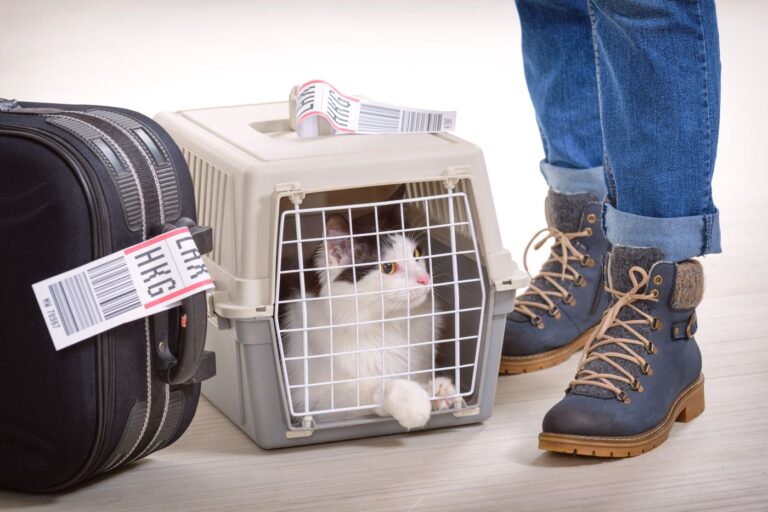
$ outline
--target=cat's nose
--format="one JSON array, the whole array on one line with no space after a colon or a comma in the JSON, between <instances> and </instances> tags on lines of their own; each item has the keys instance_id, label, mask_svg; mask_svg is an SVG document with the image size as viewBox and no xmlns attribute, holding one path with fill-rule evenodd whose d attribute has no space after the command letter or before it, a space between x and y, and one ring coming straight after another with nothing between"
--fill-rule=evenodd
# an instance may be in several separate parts
<instances>
[{"instance_id":1,"label":"cat's nose","mask_svg":"<svg viewBox=\"0 0 768 512\"><path fill-rule=\"evenodd\" d=\"M426 285L429 284L429 276L425 274L417 279L417 283L422 285Z\"/></svg>"}]
</instances>

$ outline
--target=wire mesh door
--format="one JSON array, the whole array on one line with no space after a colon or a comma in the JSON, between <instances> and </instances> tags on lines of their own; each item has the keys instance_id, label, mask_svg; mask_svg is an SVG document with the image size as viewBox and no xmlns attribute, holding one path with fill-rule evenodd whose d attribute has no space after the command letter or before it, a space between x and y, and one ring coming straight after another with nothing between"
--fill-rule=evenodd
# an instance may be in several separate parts
<instances>
[{"instance_id":1,"label":"wire mesh door","mask_svg":"<svg viewBox=\"0 0 768 512\"><path fill-rule=\"evenodd\" d=\"M299 204L281 214L279 230L276 315L277 340L290 415L299 417L341 414L357 415L374 412L380 408L384 388L394 379L412 380L422 385L432 400L440 400L452 407L460 407L464 397L474 394L483 323L486 289L467 194L451 190L443 194L350 205L302 209Z\"/></svg>"}]
</instances>

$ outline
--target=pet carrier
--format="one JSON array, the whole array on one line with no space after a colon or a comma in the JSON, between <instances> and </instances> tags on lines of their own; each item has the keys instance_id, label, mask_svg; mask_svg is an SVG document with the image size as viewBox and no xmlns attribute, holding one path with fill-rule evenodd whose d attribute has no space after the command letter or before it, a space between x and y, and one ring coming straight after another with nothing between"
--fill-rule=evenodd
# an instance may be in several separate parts
<instances>
[{"instance_id":1,"label":"pet carrier","mask_svg":"<svg viewBox=\"0 0 768 512\"><path fill-rule=\"evenodd\" d=\"M519 270L502 245L482 153L477 146L445 133L320 136L300 139L290 127L288 102L161 113L156 118L181 146L193 176L200 221L215 228L214 246L206 261L217 287L209 296L209 325L206 349L216 351L217 375L204 383L203 394L261 447L274 448L404 432L413 425L435 428L480 422L491 416L506 316L512 310L515 290L527 284L527 275ZM429 399L425 421L389 416L388 406L399 407L407 397L386 395L397 384L411 390L421 387L421 400Z\"/></svg>"}]
</instances>

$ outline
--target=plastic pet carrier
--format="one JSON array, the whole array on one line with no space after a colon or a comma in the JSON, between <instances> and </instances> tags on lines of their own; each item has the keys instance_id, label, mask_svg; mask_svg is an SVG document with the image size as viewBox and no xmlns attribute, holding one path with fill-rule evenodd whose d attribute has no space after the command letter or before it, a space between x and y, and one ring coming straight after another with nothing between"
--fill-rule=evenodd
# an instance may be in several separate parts
<instances>
[{"instance_id":1,"label":"plastic pet carrier","mask_svg":"<svg viewBox=\"0 0 768 512\"><path fill-rule=\"evenodd\" d=\"M482 152L478 147L448 134L341 135L299 138L290 124L288 102L161 113L156 118L181 147L193 175L200 222L213 227L216 236L206 264L217 285L209 297L209 324L206 349L216 352L218 374L204 383L203 394L263 448L284 447L481 422L490 416L494 400L506 316L512 309L516 289L527 285L527 275L518 269L502 245Z\"/></svg>"}]
</instances>

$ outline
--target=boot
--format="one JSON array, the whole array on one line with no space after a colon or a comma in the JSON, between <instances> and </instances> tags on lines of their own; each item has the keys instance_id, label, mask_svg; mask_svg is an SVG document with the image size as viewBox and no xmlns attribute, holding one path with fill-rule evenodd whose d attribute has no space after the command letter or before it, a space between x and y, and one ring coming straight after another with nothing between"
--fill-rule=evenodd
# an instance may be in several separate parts
<instances>
[{"instance_id":1,"label":"boot","mask_svg":"<svg viewBox=\"0 0 768 512\"><path fill-rule=\"evenodd\" d=\"M690 260L679 263L663 262L660 250L615 246L608 259L608 291L616 300L608 309L593 338L586 347L575 378L571 383L564 398L546 414L539 440L540 449L566 453L604 457L629 457L647 452L666 440L675 421L689 422L704 411L704 393L700 351L693 336L697 327L695 309L703 296L703 272L699 261Z\"/></svg>"},{"instance_id":2,"label":"boot","mask_svg":"<svg viewBox=\"0 0 768 512\"><path fill-rule=\"evenodd\" d=\"M602 231L602 204L590 193L562 194L550 189L545 209L549 226L535 235L525 250L526 257L531 244L543 233L548 234L533 247L537 249L550 238L554 240L550 256L527 290L518 297L513 311L507 318L500 372L506 374L519 374L543 369L561 363L583 347L609 302L603 281L603 261L609 245Z\"/></svg>"}]
</instances>

